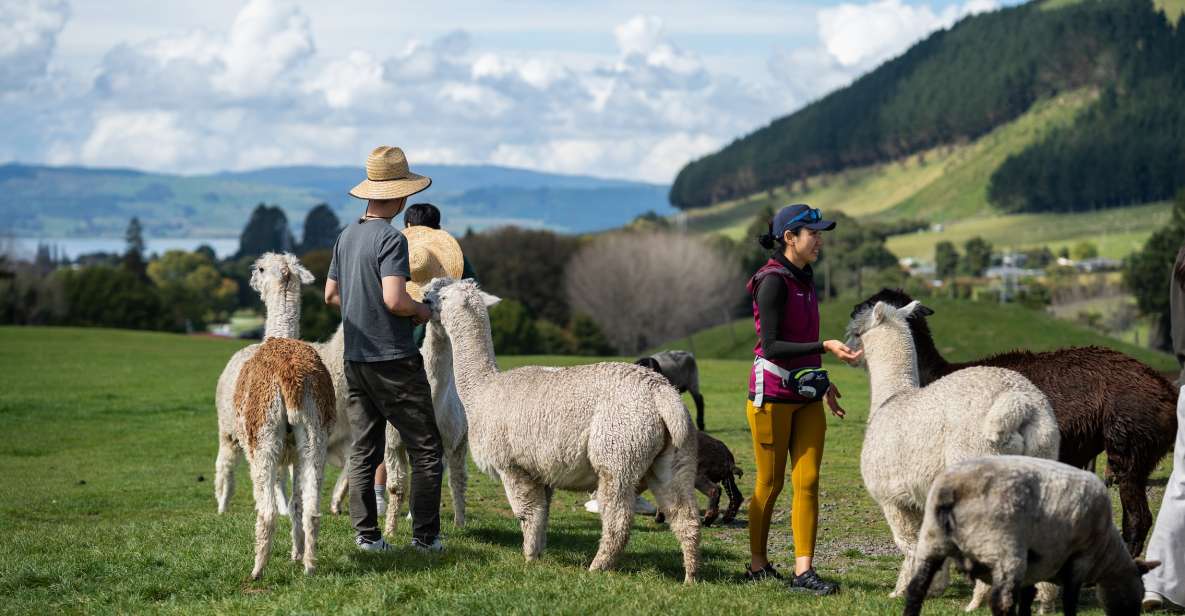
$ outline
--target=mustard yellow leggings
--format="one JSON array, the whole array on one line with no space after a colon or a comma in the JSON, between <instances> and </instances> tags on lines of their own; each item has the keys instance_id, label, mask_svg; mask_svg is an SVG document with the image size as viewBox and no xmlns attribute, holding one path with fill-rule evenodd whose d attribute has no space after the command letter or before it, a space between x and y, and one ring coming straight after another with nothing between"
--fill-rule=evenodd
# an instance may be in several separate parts
<instances>
[{"instance_id":1,"label":"mustard yellow leggings","mask_svg":"<svg viewBox=\"0 0 1185 616\"><path fill-rule=\"evenodd\" d=\"M749 509L749 525L750 547L752 554L765 556L771 520L776 499L783 487L788 453L790 457L793 494L791 524L796 557L812 557L815 548L818 514L818 482L826 429L826 420L822 402L800 404L766 402L758 409L749 400L745 406L752 435L757 469L755 486Z\"/></svg>"}]
</instances>

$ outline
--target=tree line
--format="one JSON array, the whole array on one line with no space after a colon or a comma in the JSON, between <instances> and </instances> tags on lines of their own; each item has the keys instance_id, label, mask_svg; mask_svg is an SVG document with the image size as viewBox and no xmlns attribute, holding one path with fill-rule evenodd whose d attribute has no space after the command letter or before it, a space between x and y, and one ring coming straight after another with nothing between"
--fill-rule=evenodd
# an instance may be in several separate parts
<instances>
[{"instance_id":1,"label":"tree line","mask_svg":"<svg viewBox=\"0 0 1185 616\"><path fill-rule=\"evenodd\" d=\"M1039 3L1028 3L966 18L948 30L939 31L847 86L733 143L718 152L689 163L679 173L670 191L670 203L682 209L703 207L719 201L791 184L812 175L893 160L928 148L973 139L1027 111L1035 101L1071 89L1122 84L1113 100L1127 115L1105 121L1129 129L1143 117L1146 125L1178 116L1180 112L1167 109L1185 90L1179 80L1158 78L1180 55L1180 37L1150 0L1096 0L1047 10ZM1010 171L1002 174L995 197L1015 208L1031 207L1015 196L1025 185ZM1097 157L1104 147L1076 148L1063 167L1088 154L1101 166L1109 159ZM1142 157L1132 150L1130 160L1147 162L1172 145L1167 137ZM1065 139L1093 140L1093 131L1066 131ZM1107 199L1140 199L1141 187ZM1062 148L1049 145L1041 155L1043 160ZM1101 106L1094 117L1105 118L1111 110ZM1147 126L1139 135L1150 135L1155 129ZM1134 147L1143 146L1142 140L1129 138ZM1059 204L1075 203L1056 196ZM1140 92L1125 90L1138 85Z\"/></svg>"}]
</instances>

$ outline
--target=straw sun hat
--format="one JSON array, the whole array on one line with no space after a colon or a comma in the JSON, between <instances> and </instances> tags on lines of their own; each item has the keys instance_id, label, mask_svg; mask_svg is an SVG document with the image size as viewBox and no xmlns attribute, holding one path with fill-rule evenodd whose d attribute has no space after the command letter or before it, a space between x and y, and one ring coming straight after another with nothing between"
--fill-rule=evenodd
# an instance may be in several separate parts
<instances>
[{"instance_id":1,"label":"straw sun hat","mask_svg":"<svg viewBox=\"0 0 1185 616\"><path fill-rule=\"evenodd\" d=\"M444 277L458 279L462 278L464 267L463 253L459 244L448 232L424 226L411 226L402 231L407 241L409 256L409 266L411 278L406 284L408 294L417 301L423 301L423 286L427 285L433 278Z\"/></svg>"},{"instance_id":2,"label":"straw sun hat","mask_svg":"<svg viewBox=\"0 0 1185 616\"><path fill-rule=\"evenodd\" d=\"M387 200L410 196L429 187L431 183L431 178L410 172L405 155L399 147L379 146L373 150L367 159L366 166L367 179L356 185L348 194L360 199Z\"/></svg>"}]
</instances>

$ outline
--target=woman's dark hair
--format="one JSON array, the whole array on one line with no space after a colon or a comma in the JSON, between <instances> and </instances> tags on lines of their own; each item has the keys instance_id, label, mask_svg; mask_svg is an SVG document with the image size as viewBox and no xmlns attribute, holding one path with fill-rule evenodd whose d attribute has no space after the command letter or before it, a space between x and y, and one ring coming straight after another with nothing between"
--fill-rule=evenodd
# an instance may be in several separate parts
<instances>
[{"instance_id":1,"label":"woman's dark hair","mask_svg":"<svg viewBox=\"0 0 1185 616\"><path fill-rule=\"evenodd\" d=\"M428 203L417 203L408 207L404 215L405 227L418 226L424 226L440 230L441 214L438 208L432 204Z\"/></svg>"},{"instance_id":2,"label":"woman's dark hair","mask_svg":"<svg viewBox=\"0 0 1185 616\"><path fill-rule=\"evenodd\" d=\"M776 246L785 246L784 236L780 235L774 236L771 221L768 225L767 232L757 236L757 240L760 245L767 250L774 250ZM796 234L804 227L800 227L790 232Z\"/></svg>"}]
</instances>

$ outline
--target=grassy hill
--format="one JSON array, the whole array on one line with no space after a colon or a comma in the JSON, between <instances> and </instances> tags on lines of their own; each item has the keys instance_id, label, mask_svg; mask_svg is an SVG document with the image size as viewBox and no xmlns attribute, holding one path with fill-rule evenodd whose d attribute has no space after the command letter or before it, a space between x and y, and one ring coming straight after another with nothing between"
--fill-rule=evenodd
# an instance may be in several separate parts
<instances>
[{"instance_id":1,"label":"grassy hill","mask_svg":"<svg viewBox=\"0 0 1185 616\"><path fill-rule=\"evenodd\" d=\"M720 233L738 241L754 216L765 208L801 201L870 221L919 218L943 224L940 231L925 231L889 238L888 247L898 256L932 261L935 243L948 240L959 246L972 237L980 235L997 247L1024 248L1046 245L1055 249L1084 240L1097 244L1103 257L1120 258L1139 248L1151 233L1170 219L1171 205L1167 202L1073 214L1000 214L987 202L986 193L990 174L1007 156L1023 149L1052 130L1069 125L1080 111L1096 97L1091 91L1075 91L1037 104L1031 111L970 143L933 149L897 162L850 169L840 173L814 176L790 189L780 189L679 214L689 230L702 233Z\"/></svg>"},{"instance_id":2,"label":"grassy hill","mask_svg":"<svg viewBox=\"0 0 1185 616\"><path fill-rule=\"evenodd\" d=\"M744 508L735 525L703 529L701 584L683 587L677 542L666 528L639 516L617 572L597 575L586 571L599 539L599 520L582 509L586 494L560 492L553 501L548 545L538 563L523 562L520 531L498 482L470 467L467 527L453 528L448 495L443 504L446 552L439 557L424 557L402 546L389 554L363 555L354 549L348 518L323 511L317 575L306 578L286 556L290 546L288 520L279 521L271 560L261 582L248 581L255 523L246 464L239 464L237 489L229 514L216 515L211 489L217 435L212 391L225 361L243 342L197 337L97 329L0 328L0 414L6 425L0 445L0 587L5 613L376 613L397 610L402 614L497 613L524 614L634 614L655 611L692 614L732 613L738 605L761 605L761 611L792 615L838 613L862 616L900 612L901 600L887 599L900 559L882 515L861 486L858 457L867 413L867 377L857 370L835 370L849 416L842 421L830 417L822 482L817 566L844 586L837 597L815 598L786 592L776 584L740 585L732 581L749 556ZM744 494L751 495L754 470L750 438L742 410L748 360L703 360L700 364L709 431L729 445L746 475L739 483ZM779 566L790 563L789 493L786 489L775 512L769 552ZM971 590L959 580L941 597L927 603L927 614L956 616ZM596 358L505 357L503 367L531 364L568 365ZM1085 594L1082 614L1102 614L1091 593ZM405 546L411 537L403 521L391 543ZM1151 505L1159 507L1161 487L1152 487ZM331 485L338 471L330 466L325 485Z\"/></svg>"},{"instance_id":3,"label":"grassy hill","mask_svg":"<svg viewBox=\"0 0 1185 616\"><path fill-rule=\"evenodd\" d=\"M1012 349L1049 350L1063 347L1095 345L1109 347L1128 354L1163 372L1177 371L1176 361L1172 356L1111 338L1050 315L1015 305L962 301L936 297L923 299L923 303L936 311L928 320L940 351L951 361L965 361ZM685 339L673 341L664 348L686 348L694 346L697 357L724 359L752 360L752 351L756 340L751 318L736 321L698 332L690 343ZM821 336L825 339L843 339L850 312L857 300L851 298L821 304Z\"/></svg>"}]
</instances>

